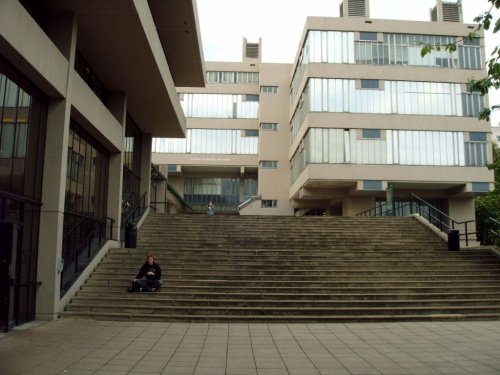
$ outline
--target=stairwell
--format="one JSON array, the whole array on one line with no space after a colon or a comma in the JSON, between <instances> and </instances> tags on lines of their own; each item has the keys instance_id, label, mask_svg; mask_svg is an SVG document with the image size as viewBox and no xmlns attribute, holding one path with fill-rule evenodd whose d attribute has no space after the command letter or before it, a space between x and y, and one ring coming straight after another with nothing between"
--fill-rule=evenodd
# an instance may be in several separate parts
<instances>
[{"instance_id":1,"label":"stairwell","mask_svg":"<svg viewBox=\"0 0 500 375\"><path fill-rule=\"evenodd\" d=\"M291 217L176 215L151 215L140 229L137 249L111 249L61 316L117 320L171 321L250 322L339 322L476 319L498 319L500 315L500 261L486 250L465 250L451 253L444 242L414 218L362 217ZM164 287L157 293L129 293L125 290L148 253L153 253L162 267Z\"/></svg>"}]
</instances>

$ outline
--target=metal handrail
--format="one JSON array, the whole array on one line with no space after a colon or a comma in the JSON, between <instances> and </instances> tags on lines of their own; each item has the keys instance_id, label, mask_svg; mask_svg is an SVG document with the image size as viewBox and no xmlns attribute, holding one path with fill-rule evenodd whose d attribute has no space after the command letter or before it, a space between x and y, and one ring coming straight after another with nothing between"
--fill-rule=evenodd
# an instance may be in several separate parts
<instances>
[{"instance_id":1,"label":"metal handrail","mask_svg":"<svg viewBox=\"0 0 500 375\"><path fill-rule=\"evenodd\" d=\"M63 237L63 241L67 238L77 229L82 225L87 222L93 222L97 224L102 224L107 223L108 219L111 223L111 237L112 239L112 235L113 225L115 220L109 217L106 217L100 220L91 217L76 213L72 212L67 212L63 213L69 215L78 217L84 219Z\"/></svg>"},{"instance_id":2,"label":"metal handrail","mask_svg":"<svg viewBox=\"0 0 500 375\"><path fill-rule=\"evenodd\" d=\"M441 232L446 233L457 228L460 224L464 226L464 233L459 233L459 236L465 237L466 247L469 243L469 236L478 233L476 232L469 232L468 228L469 224L475 222L475 220L469 220L460 222L455 220L440 210L416 195L410 192L410 202L398 208L410 207L410 214L418 213L421 216L426 217L429 222L438 228ZM361 212L355 215L358 216L378 216L377 211L382 211L382 207L387 206L387 202L381 205ZM393 201L392 210L385 210L385 213L389 212L393 212L393 216L395 213L395 202ZM374 215L370 215L373 211Z\"/></svg>"},{"instance_id":3,"label":"metal handrail","mask_svg":"<svg viewBox=\"0 0 500 375\"><path fill-rule=\"evenodd\" d=\"M136 213L137 209L141 207L141 203L142 203L142 207L146 207L146 203L145 202L147 194L147 192L146 191L132 208L131 208L129 213L124 218L122 221L122 226L129 221L130 217Z\"/></svg>"},{"instance_id":4,"label":"metal handrail","mask_svg":"<svg viewBox=\"0 0 500 375\"><path fill-rule=\"evenodd\" d=\"M99 251L102 247L103 240L113 239L113 229L114 219L107 217L100 220L76 213L69 212L65 212L64 215L74 216L82 220L69 231L63 238L62 246L63 246L62 260L66 263L62 271L60 291L62 297ZM87 254L82 262L79 257L87 247ZM84 226L90 223L90 230ZM106 235L109 226L109 237ZM95 247L94 239L98 241Z\"/></svg>"},{"instance_id":5,"label":"metal handrail","mask_svg":"<svg viewBox=\"0 0 500 375\"><path fill-rule=\"evenodd\" d=\"M25 202L30 203L37 206L42 206L42 203L34 199L29 198L22 196L3 191L0 191L0 197L3 196L9 199L14 200L21 202Z\"/></svg>"},{"instance_id":6,"label":"metal handrail","mask_svg":"<svg viewBox=\"0 0 500 375\"><path fill-rule=\"evenodd\" d=\"M249 198L245 201L238 205L238 211L239 211L253 202L257 200L261 200L262 198L262 196L260 195L256 195Z\"/></svg>"},{"instance_id":7,"label":"metal handrail","mask_svg":"<svg viewBox=\"0 0 500 375\"><path fill-rule=\"evenodd\" d=\"M167 190L172 193L172 194L179 202L183 207L191 211L193 211L192 207L186 202L180 194L176 191L174 187L172 187L167 181Z\"/></svg>"},{"instance_id":8,"label":"metal handrail","mask_svg":"<svg viewBox=\"0 0 500 375\"><path fill-rule=\"evenodd\" d=\"M494 245L497 239L500 239L500 222L492 217L488 217L478 223L480 227L478 233L478 237L482 245L488 244L488 235L492 236ZM487 228L488 222L491 222L496 228Z\"/></svg>"}]
</instances>

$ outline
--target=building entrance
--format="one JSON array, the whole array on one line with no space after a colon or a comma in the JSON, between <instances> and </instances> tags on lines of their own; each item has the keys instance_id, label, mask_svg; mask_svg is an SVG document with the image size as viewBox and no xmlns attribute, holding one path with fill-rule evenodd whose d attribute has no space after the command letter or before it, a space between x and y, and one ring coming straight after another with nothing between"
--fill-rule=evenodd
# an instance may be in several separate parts
<instances>
[{"instance_id":1,"label":"building entrance","mask_svg":"<svg viewBox=\"0 0 500 375\"><path fill-rule=\"evenodd\" d=\"M16 224L0 222L0 249L0 331L6 332L10 330L17 324L18 304L18 290L16 290L17 278L19 246L20 244L19 238L20 230L20 226Z\"/></svg>"}]
</instances>

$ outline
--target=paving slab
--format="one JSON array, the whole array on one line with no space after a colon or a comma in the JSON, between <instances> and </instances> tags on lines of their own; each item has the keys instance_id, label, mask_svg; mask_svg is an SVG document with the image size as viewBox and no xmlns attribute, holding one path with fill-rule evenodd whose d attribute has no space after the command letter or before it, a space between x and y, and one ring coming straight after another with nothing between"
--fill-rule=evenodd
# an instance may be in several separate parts
<instances>
[{"instance_id":1,"label":"paving slab","mask_svg":"<svg viewBox=\"0 0 500 375\"><path fill-rule=\"evenodd\" d=\"M0 334L0 375L64 375L171 374L210 375L269 375L344 374L349 375L390 374L465 374L500 375L500 321L454 322L359 323L347 324L243 324L114 322L67 318L48 322L34 322L16 328L8 334Z\"/></svg>"}]
</instances>

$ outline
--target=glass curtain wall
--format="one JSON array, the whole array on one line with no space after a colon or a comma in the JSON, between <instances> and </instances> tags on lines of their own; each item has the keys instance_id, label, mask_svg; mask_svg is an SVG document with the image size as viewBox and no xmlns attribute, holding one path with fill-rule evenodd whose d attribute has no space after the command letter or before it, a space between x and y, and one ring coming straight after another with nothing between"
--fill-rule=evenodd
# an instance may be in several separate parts
<instances>
[{"instance_id":1,"label":"glass curtain wall","mask_svg":"<svg viewBox=\"0 0 500 375\"><path fill-rule=\"evenodd\" d=\"M228 178L190 177L184 178L184 200L196 211L206 211L207 205L211 200L215 207L215 211L234 212L238 211L238 205L240 201L240 182L239 178Z\"/></svg>"},{"instance_id":2,"label":"glass curtain wall","mask_svg":"<svg viewBox=\"0 0 500 375\"><path fill-rule=\"evenodd\" d=\"M257 196L258 186L258 180L257 176L245 176L244 181L244 185L243 198L242 200L243 202L249 199L253 196Z\"/></svg>"},{"instance_id":3,"label":"glass curtain wall","mask_svg":"<svg viewBox=\"0 0 500 375\"><path fill-rule=\"evenodd\" d=\"M357 87L356 80L311 78L303 92L300 103L292 119L292 127L291 134L293 142L308 112L355 113L418 115L457 116L477 117L484 106L484 98L478 93L464 93L460 84L437 82L383 81L379 81L379 89Z\"/></svg>"},{"instance_id":4,"label":"glass curtain wall","mask_svg":"<svg viewBox=\"0 0 500 375\"><path fill-rule=\"evenodd\" d=\"M61 279L61 296L65 293L99 250L102 244L101 238L106 237L106 223L109 165L109 152L73 120L71 120L68 141L65 205L63 240L63 252L64 268Z\"/></svg>"},{"instance_id":5,"label":"glass curtain wall","mask_svg":"<svg viewBox=\"0 0 500 375\"><path fill-rule=\"evenodd\" d=\"M258 154L258 131L252 130L235 130L213 129L188 129L186 138L153 138L153 152L162 153L199 153L222 154Z\"/></svg>"},{"instance_id":6,"label":"glass curtain wall","mask_svg":"<svg viewBox=\"0 0 500 375\"><path fill-rule=\"evenodd\" d=\"M126 128L124 152L123 191L122 196L123 204L122 215L128 215L129 211L135 207L140 202L141 164L141 156L142 134L132 117L127 114L127 119Z\"/></svg>"},{"instance_id":7,"label":"glass curtain wall","mask_svg":"<svg viewBox=\"0 0 500 375\"><path fill-rule=\"evenodd\" d=\"M259 72L243 72L221 71L207 71L206 76L206 83L214 83L237 84L259 84Z\"/></svg>"},{"instance_id":8,"label":"glass curtain wall","mask_svg":"<svg viewBox=\"0 0 500 375\"><path fill-rule=\"evenodd\" d=\"M8 329L9 323L19 324L35 319L35 313L38 248L38 240L42 187L44 151L47 122L47 113L48 99L32 84L0 56L0 226L1 248L0 255L2 264L0 280L2 304L0 314L7 319L0 322L0 330ZM14 283L10 284L10 278L14 278Z\"/></svg>"},{"instance_id":9,"label":"glass curtain wall","mask_svg":"<svg viewBox=\"0 0 500 375\"><path fill-rule=\"evenodd\" d=\"M334 129L310 128L305 136L301 145L293 157L291 163L291 177L293 183L309 163L322 164L363 164L432 166L473 166L482 167L488 163L488 144L486 140L486 133L470 133L477 135L470 141L465 141L464 132L423 131L381 130L379 139L363 138L361 129Z\"/></svg>"},{"instance_id":10,"label":"glass curtain wall","mask_svg":"<svg viewBox=\"0 0 500 375\"><path fill-rule=\"evenodd\" d=\"M456 42L457 37L453 36L422 35L366 32L360 32L360 40L355 40L353 32L325 31L313 30L309 31L298 59L299 62L292 80L291 103L298 93L298 88L302 79L305 65L312 63L363 64L418 66L441 68L450 68L480 70L484 68L484 63L481 56L481 48L479 38L472 41L464 41L457 46L457 51L450 53L444 50L434 51L422 58L421 53L422 46L418 43L429 43L433 45L438 44L442 46Z\"/></svg>"},{"instance_id":11,"label":"glass curtain wall","mask_svg":"<svg viewBox=\"0 0 500 375\"><path fill-rule=\"evenodd\" d=\"M182 108L186 117L205 118L218 118L241 119L257 119L259 115L259 95L248 94L244 95L218 94L207 94L185 93L179 95Z\"/></svg>"}]
</instances>

